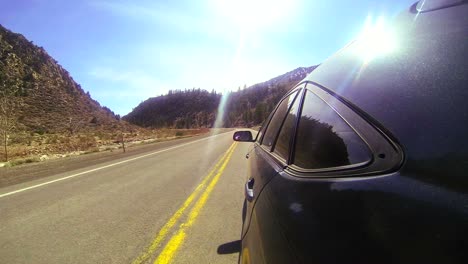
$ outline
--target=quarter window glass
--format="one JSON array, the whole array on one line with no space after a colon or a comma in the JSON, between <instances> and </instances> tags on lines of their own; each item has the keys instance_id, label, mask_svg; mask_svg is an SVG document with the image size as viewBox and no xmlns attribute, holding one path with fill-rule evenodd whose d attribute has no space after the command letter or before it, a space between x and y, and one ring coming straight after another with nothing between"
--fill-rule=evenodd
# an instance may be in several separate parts
<instances>
[{"instance_id":1,"label":"quarter window glass","mask_svg":"<svg viewBox=\"0 0 468 264\"><path fill-rule=\"evenodd\" d=\"M274 148L274 152L286 160L288 156L289 152L290 141L297 118L297 114L299 106L299 102L300 102L299 98L296 98L288 113L280 131L277 141Z\"/></svg>"},{"instance_id":2,"label":"quarter window glass","mask_svg":"<svg viewBox=\"0 0 468 264\"><path fill-rule=\"evenodd\" d=\"M308 169L315 169L335 167L356 164L370 161L372 156L367 146L351 127L326 103L310 91L307 91L300 120L299 123L295 149L294 164L300 167Z\"/></svg>"},{"instance_id":3,"label":"quarter window glass","mask_svg":"<svg viewBox=\"0 0 468 264\"><path fill-rule=\"evenodd\" d=\"M282 101L271 119L271 120L267 128L263 139L262 144L270 148L270 150L272 146L284 119L287 113L289 108L293 102L297 92L295 92L286 98Z\"/></svg>"}]
</instances>

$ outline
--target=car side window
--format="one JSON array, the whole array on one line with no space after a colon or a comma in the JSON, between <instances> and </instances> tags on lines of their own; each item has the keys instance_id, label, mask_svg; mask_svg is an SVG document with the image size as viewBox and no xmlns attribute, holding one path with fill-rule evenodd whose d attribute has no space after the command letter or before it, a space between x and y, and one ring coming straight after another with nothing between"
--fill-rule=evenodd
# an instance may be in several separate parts
<instances>
[{"instance_id":1,"label":"car side window","mask_svg":"<svg viewBox=\"0 0 468 264\"><path fill-rule=\"evenodd\" d=\"M371 160L372 156L370 150L358 134L325 102L311 91L307 91L305 97L302 111L298 126L293 163L301 168L310 169L318 169L344 166L367 162Z\"/></svg>"},{"instance_id":2,"label":"car side window","mask_svg":"<svg viewBox=\"0 0 468 264\"><path fill-rule=\"evenodd\" d=\"M291 137L297 120L298 111L300 102L300 96L297 97L291 107L282 126L278 137L274 147L274 152L284 159L288 161L289 150Z\"/></svg>"},{"instance_id":3,"label":"car side window","mask_svg":"<svg viewBox=\"0 0 468 264\"><path fill-rule=\"evenodd\" d=\"M281 101L279 105L271 119L266 130L262 141L262 145L266 146L271 150L279 130L285 118L287 113L297 94L297 92L295 92L290 95Z\"/></svg>"}]
</instances>

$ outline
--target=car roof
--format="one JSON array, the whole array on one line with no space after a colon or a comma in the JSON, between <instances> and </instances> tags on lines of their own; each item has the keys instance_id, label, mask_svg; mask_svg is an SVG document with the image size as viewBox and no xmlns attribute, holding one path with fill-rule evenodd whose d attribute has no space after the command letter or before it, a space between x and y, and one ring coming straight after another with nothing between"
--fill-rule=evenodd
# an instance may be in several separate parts
<instances>
[{"instance_id":1,"label":"car roof","mask_svg":"<svg viewBox=\"0 0 468 264\"><path fill-rule=\"evenodd\" d=\"M468 4L445 7L427 12L418 12L416 8L417 3L401 13L393 23L392 29L398 47L390 53L366 61L356 53L360 42L355 41L333 55L306 77L307 81L316 83L336 94L372 119L400 141L410 159L438 159L454 155L453 161L462 159L464 168L468 167L466 160L468 149L468 108L465 101L468 97L467 77L468 59Z\"/></svg>"}]
</instances>

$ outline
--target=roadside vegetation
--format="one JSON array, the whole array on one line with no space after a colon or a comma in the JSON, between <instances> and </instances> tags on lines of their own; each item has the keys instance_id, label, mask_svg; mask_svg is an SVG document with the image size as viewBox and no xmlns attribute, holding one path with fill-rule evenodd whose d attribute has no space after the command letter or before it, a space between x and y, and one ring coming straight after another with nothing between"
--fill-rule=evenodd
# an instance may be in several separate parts
<instances>
[{"instance_id":1,"label":"roadside vegetation","mask_svg":"<svg viewBox=\"0 0 468 264\"><path fill-rule=\"evenodd\" d=\"M121 132L111 133L99 131L98 132L78 133L73 135L59 134L18 133L13 135L9 138L8 153L9 157L8 162L1 162L0 166L12 166L48 160L105 151L123 151L122 136ZM205 134L211 131L205 127L200 129L156 129L152 130L146 129L142 129L123 133L123 138L126 148L141 144L146 144ZM4 151L0 151L3 161L5 161Z\"/></svg>"}]
</instances>

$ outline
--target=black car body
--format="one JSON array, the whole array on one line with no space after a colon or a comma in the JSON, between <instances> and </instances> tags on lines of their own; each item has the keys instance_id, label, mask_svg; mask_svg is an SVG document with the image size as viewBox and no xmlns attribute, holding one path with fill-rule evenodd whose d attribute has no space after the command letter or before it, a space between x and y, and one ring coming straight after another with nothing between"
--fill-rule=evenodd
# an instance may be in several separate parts
<instances>
[{"instance_id":1,"label":"black car body","mask_svg":"<svg viewBox=\"0 0 468 264\"><path fill-rule=\"evenodd\" d=\"M398 42L398 50L364 59L356 54L362 44L356 40L324 62L282 99L260 130L255 141L245 130L235 134L236 141L254 141L254 147L248 154L250 169L245 189L246 195L243 216L241 263L468 263L468 14L468 4L464 1L423 1L416 3L397 17L392 26Z\"/></svg>"}]
</instances>

